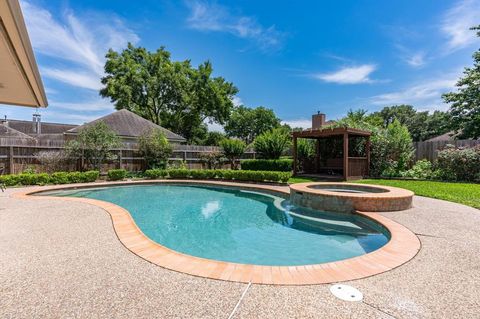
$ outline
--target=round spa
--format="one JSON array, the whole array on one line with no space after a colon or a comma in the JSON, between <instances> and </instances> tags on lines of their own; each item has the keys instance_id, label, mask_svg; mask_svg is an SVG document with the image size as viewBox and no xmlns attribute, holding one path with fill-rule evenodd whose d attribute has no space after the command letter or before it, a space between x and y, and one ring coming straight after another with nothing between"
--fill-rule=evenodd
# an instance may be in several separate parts
<instances>
[{"instance_id":1,"label":"round spa","mask_svg":"<svg viewBox=\"0 0 480 319\"><path fill-rule=\"evenodd\" d=\"M290 199L292 204L315 209L338 212L347 213L355 211L374 212L396 211L408 209L412 206L412 200L414 193L408 190L394 187L348 183L299 183L290 185Z\"/></svg>"}]
</instances>

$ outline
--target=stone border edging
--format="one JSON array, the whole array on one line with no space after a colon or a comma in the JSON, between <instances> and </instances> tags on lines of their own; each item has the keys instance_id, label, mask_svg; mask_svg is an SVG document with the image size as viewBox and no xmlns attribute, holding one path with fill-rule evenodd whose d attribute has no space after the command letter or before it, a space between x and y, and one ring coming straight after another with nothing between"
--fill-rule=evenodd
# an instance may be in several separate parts
<instances>
[{"instance_id":1,"label":"stone border edging","mask_svg":"<svg viewBox=\"0 0 480 319\"><path fill-rule=\"evenodd\" d=\"M374 220L384 226L391 234L390 241L380 248L367 254L339 261L320 264L297 266L266 266L234 263L207 259L183 254L163 246L151 240L140 230L127 210L115 204L99 200L75 197L35 196L30 195L40 192L64 189L87 188L109 186L167 183L178 183L211 185L233 187L243 187L286 195L290 192L284 188L269 185L193 180L153 180L147 181L96 183L77 184L48 187L36 187L31 190L15 193L10 196L17 198L44 200L74 201L90 204L101 208L110 214L113 226L119 240L126 248L138 256L156 265L179 272L201 277L236 282L277 285L301 285L322 284L360 279L385 272L395 268L411 260L419 252L421 245L419 239L407 228L387 218L375 213L367 212L356 212L361 215Z\"/></svg>"},{"instance_id":2,"label":"stone border edging","mask_svg":"<svg viewBox=\"0 0 480 319\"><path fill-rule=\"evenodd\" d=\"M346 212L360 211L377 212L399 211L408 209L412 207L412 201L414 193L405 189L390 186L347 183L321 182L309 182L290 185L292 203L302 206L329 211ZM315 188L316 185L320 186L344 188L352 187L362 190L368 189L377 190L381 190L381 192L358 193L340 192L330 191L327 189Z\"/></svg>"}]
</instances>

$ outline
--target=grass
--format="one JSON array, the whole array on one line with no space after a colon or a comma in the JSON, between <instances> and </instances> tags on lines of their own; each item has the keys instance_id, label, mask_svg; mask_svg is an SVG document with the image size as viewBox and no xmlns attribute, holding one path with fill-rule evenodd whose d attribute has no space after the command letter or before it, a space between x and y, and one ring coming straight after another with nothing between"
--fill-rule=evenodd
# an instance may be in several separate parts
<instances>
[{"instance_id":1,"label":"grass","mask_svg":"<svg viewBox=\"0 0 480 319\"><path fill-rule=\"evenodd\" d=\"M475 208L480 209L480 184L464 183L439 182L435 181L422 181L400 180L365 179L367 180L355 181L359 183L373 184L390 186L404 188L413 191L416 195L445 200L470 206Z\"/></svg>"},{"instance_id":2,"label":"grass","mask_svg":"<svg viewBox=\"0 0 480 319\"><path fill-rule=\"evenodd\" d=\"M316 181L316 180L312 178L300 177L291 177L288 181L289 184L301 183L306 182L312 182Z\"/></svg>"},{"instance_id":3,"label":"grass","mask_svg":"<svg viewBox=\"0 0 480 319\"><path fill-rule=\"evenodd\" d=\"M480 184L430 181L400 180L370 179L364 179L366 180L351 181L355 183L373 184L391 186L407 189L413 191L416 195L449 201L462 204L480 209ZM287 182L290 184L306 182L313 182L317 180L316 179L300 177L293 177Z\"/></svg>"}]
</instances>

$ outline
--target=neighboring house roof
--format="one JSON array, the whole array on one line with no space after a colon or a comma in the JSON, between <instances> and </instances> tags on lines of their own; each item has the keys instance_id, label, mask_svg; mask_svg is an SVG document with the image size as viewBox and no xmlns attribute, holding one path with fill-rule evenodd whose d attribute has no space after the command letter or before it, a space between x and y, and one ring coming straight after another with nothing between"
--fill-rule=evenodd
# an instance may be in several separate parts
<instances>
[{"instance_id":1,"label":"neighboring house roof","mask_svg":"<svg viewBox=\"0 0 480 319\"><path fill-rule=\"evenodd\" d=\"M62 134L67 131L78 126L79 125L67 124L57 123L41 122L41 134ZM8 120L8 125L12 128L25 134L32 135L36 135L34 128L34 122L30 121L18 120Z\"/></svg>"},{"instance_id":2,"label":"neighboring house roof","mask_svg":"<svg viewBox=\"0 0 480 319\"><path fill-rule=\"evenodd\" d=\"M455 140L458 133L457 134L453 131L451 131L424 141L428 142L447 141L451 141Z\"/></svg>"},{"instance_id":3,"label":"neighboring house roof","mask_svg":"<svg viewBox=\"0 0 480 319\"><path fill-rule=\"evenodd\" d=\"M80 126L68 130L65 134L71 134L75 135L85 128L97 122L102 121L119 136L126 137L133 137L137 138L145 133L154 129L159 129L164 133L168 140L180 142L184 142L187 140L181 136L166 129L136 114L125 109L123 109L110 114Z\"/></svg>"},{"instance_id":4,"label":"neighboring house roof","mask_svg":"<svg viewBox=\"0 0 480 319\"><path fill-rule=\"evenodd\" d=\"M34 139L30 136L3 124L0 124L0 137L4 137L22 139L29 139L33 140Z\"/></svg>"}]
</instances>

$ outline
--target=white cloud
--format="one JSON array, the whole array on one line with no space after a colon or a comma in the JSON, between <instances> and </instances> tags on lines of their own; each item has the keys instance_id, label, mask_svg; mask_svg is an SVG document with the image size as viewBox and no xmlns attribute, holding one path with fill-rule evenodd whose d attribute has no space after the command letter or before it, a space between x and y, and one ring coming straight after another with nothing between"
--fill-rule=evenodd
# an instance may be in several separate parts
<instances>
[{"instance_id":1,"label":"white cloud","mask_svg":"<svg viewBox=\"0 0 480 319\"><path fill-rule=\"evenodd\" d=\"M370 100L372 104L384 106L398 104L410 104L421 110L427 110L446 109L448 106L444 104L441 98L441 94L449 92L455 89L455 84L458 78L459 73L452 73L446 76L437 78L431 78L415 84L398 91L391 92L378 95L371 97Z\"/></svg>"},{"instance_id":2,"label":"white cloud","mask_svg":"<svg viewBox=\"0 0 480 319\"><path fill-rule=\"evenodd\" d=\"M274 25L267 27L260 24L254 17L235 15L225 6L222 6L212 2L197 0L185 1L190 10L190 15L187 20L187 22L190 28L203 31L226 32L240 38L249 39L255 42L263 51L280 49L283 45L285 34L276 30Z\"/></svg>"},{"instance_id":3,"label":"white cloud","mask_svg":"<svg viewBox=\"0 0 480 319\"><path fill-rule=\"evenodd\" d=\"M376 81L369 78L370 74L376 70L376 66L372 64L365 64L357 66L349 67L344 67L334 72L328 73L321 73L313 74L312 76L317 79L327 82L335 83L340 84L351 84L368 83L372 83Z\"/></svg>"},{"instance_id":4,"label":"white cloud","mask_svg":"<svg viewBox=\"0 0 480 319\"><path fill-rule=\"evenodd\" d=\"M50 102L50 106L61 109L74 111L81 112L104 111L109 111L114 112L114 105L105 99L101 99L99 96L98 98L90 99L85 101L79 102L63 102L52 100Z\"/></svg>"},{"instance_id":5,"label":"white cloud","mask_svg":"<svg viewBox=\"0 0 480 319\"><path fill-rule=\"evenodd\" d=\"M88 72L66 69L53 69L44 67L42 70L42 75L58 81L63 82L68 84L80 88L82 88L99 91L102 86L99 77L93 74Z\"/></svg>"},{"instance_id":6,"label":"white cloud","mask_svg":"<svg viewBox=\"0 0 480 319\"><path fill-rule=\"evenodd\" d=\"M426 65L425 54L424 52L417 52L405 57L405 59L406 63L413 67L420 67Z\"/></svg>"},{"instance_id":7,"label":"white cloud","mask_svg":"<svg viewBox=\"0 0 480 319\"><path fill-rule=\"evenodd\" d=\"M305 129L310 128L312 127L312 123L311 119L304 119L302 118L300 119L284 120L283 119L282 124L287 124L291 127L293 128L297 128L299 127Z\"/></svg>"},{"instance_id":8,"label":"white cloud","mask_svg":"<svg viewBox=\"0 0 480 319\"><path fill-rule=\"evenodd\" d=\"M124 26L121 20L113 16L96 16L92 14L87 17L80 19L71 11L66 11L62 19L55 19L50 12L27 1L22 1L21 4L32 45L37 52L63 62L67 62L68 66L61 69L41 65L42 74L53 79L78 87L94 90L98 90L100 86L100 79L103 75L104 55L110 47L116 50L125 47L128 42L136 43L140 39L133 31Z\"/></svg>"},{"instance_id":9,"label":"white cloud","mask_svg":"<svg viewBox=\"0 0 480 319\"><path fill-rule=\"evenodd\" d=\"M445 49L446 53L450 53L468 46L474 43L476 39L475 32L468 29L479 24L480 22L480 0L465 0L457 2L457 4L447 11L441 23L440 29L447 38L447 41Z\"/></svg>"}]
</instances>

